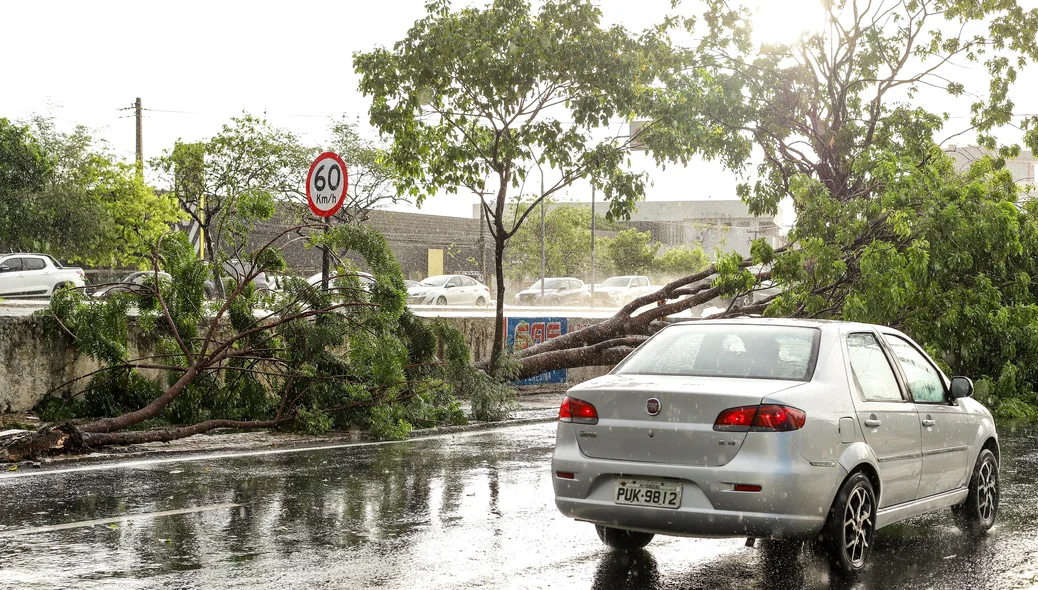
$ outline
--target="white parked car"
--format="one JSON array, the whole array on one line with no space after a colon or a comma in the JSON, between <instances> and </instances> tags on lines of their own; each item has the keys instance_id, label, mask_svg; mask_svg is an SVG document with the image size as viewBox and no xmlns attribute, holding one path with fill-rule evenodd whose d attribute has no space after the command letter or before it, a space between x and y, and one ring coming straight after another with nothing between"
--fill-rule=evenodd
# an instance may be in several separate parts
<instances>
[{"instance_id":1,"label":"white parked car","mask_svg":"<svg viewBox=\"0 0 1038 590\"><path fill-rule=\"evenodd\" d=\"M659 286L653 286L647 276L615 276L607 279L600 284L596 284L594 288L594 301L599 304L619 306L625 305L634 299L658 290Z\"/></svg>"},{"instance_id":2,"label":"white parked car","mask_svg":"<svg viewBox=\"0 0 1038 590\"><path fill-rule=\"evenodd\" d=\"M361 288L365 291L370 291L370 286L375 283L374 277L369 273L362 271L351 272L358 278ZM323 278L323 273L319 272L306 279L308 284L316 286L320 286ZM329 280L333 288L336 280L336 274L333 269L330 273Z\"/></svg>"},{"instance_id":3,"label":"white parked car","mask_svg":"<svg viewBox=\"0 0 1038 590\"><path fill-rule=\"evenodd\" d=\"M552 471L557 507L566 516L596 525L599 537L609 546L624 549L643 548L656 534L709 537L744 536L794 541L818 539L838 573L853 573L866 566L877 530L910 517L950 507L956 523L968 534L983 534L995 523L999 502L999 444L991 412L971 397L974 385L967 377L948 378L915 342L896 330L868 324L778 319L747 319L691 322L665 328L633 352L609 374L571 388L561 407Z\"/></svg>"},{"instance_id":4,"label":"white parked car","mask_svg":"<svg viewBox=\"0 0 1038 590\"><path fill-rule=\"evenodd\" d=\"M422 280L415 286L409 288L407 302L411 304L426 305L474 305L480 307L487 306L491 299L489 288L473 278L462 275L437 275Z\"/></svg>"},{"instance_id":5,"label":"white parked car","mask_svg":"<svg viewBox=\"0 0 1038 590\"><path fill-rule=\"evenodd\" d=\"M80 288L85 286L85 275L82 269L75 267L64 267L51 256L43 254L19 253L15 254L0 255L0 296L8 297L19 296L51 296L59 287L68 286Z\"/></svg>"}]
</instances>

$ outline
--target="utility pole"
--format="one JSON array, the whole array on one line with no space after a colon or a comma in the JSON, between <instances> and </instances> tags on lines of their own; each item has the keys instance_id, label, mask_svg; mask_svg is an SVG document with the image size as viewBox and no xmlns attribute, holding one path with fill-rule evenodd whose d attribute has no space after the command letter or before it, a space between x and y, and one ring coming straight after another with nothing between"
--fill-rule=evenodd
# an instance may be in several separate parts
<instances>
[{"instance_id":1,"label":"utility pole","mask_svg":"<svg viewBox=\"0 0 1038 590\"><path fill-rule=\"evenodd\" d=\"M595 190L596 190L594 185L592 185L591 208L592 217L591 218L591 307L594 308L595 304Z\"/></svg>"},{"instance_id":2,"label":"utility pole","mask_svg":"<svg viewBox=\"0 0 1038 590\"><path fill-rule=\"evenodd\" d=\"M137 97L134 105L136 124L136 161L139 174L143 175L144 164L143 153L142 111L143 111L141 98Z\"/></svg>"}]
</instances>

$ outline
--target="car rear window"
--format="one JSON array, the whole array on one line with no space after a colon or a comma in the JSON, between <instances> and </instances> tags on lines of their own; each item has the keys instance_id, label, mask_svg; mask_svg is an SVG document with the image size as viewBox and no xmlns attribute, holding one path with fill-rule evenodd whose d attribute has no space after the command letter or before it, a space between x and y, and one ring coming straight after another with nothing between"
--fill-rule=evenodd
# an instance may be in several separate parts
<instances>
[{"instance_id":1,"label":"car rear window","mask_svg":"<svg viewBox=\"0 0 1038 590\"><path fill-rule=\"evenodd\" d=\"M677 325L665 329L634 352L613 371L618 374L671 375L809 381L812 376L817 355L819 331L814 328L783 326L731 324Z\"/></svg>"}]
</instances>

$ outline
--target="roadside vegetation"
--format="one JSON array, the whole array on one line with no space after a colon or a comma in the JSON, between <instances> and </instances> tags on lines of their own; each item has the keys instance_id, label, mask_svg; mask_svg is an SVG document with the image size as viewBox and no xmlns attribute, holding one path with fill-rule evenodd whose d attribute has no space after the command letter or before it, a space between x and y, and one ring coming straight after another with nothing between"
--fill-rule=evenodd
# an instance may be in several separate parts
<instances>
[{"instance_id":1,"label":"roadside vegetation","mask_svg":"<svg viewBox=\"0 0 1038 590\"><path fill-rule=\"evenodd\" d=\"M624 165L634 139L661 165L698 156L717 159L742 179L737 192L754 213L776 213L781 200L790 198L797 217L786 246L776 249L757 239L748 258L729 253L621 309L613 318L520 351L520 377L566 367L613 364L665 324L667 316L723 296L735 300L766 285L783 291L747 305L733 305L712 317L751 313L868 321L900 327L926 346L949 372L978 378L978 396L1004 418L1038 418L1035 382L1038 360L1038 301L1033 293L1035 206L1021 203L1021 191L1005 169L1005 159L1019 153L1019 146L999 144L995 132L1009 123L1024 131L1023 144L1038 150L1038 116L1018 114L1009 93L1020 69L1038 58L1038 10L1023 10L1016 2L980 3L967 0L907 0L862 4L849 0L821 3L824 25L790 43L753 44L751 10L728 2L704 2L698 19L682 13L641 34L601 26L601 12L590 2L548 2L536 12L520 0L498 0L485 7L453 11L447 2L431 2L428 14L394 47L354 56L363 92L373 97L372 123L395 140L389 155L401 174L400 192L422 199L442 188L495 195L483 202L501 276L508 246L546 198L580 178L595 186L608 204L608 219L625 219L644 193L646 179ZM968 129L990 154L963 175L955 171L941 144L962 132L943 113L928 111L922 98L933 91L949 95L971 112ZM528 170L549 166L557 180L530 196ZM601 128L615 121L640 124L630 137L616 137ZM494 357L483 367L493 374L502 366L505 342L497 333ZM516 217L505 207L510 194L530 206ZM629 238L635 259L647 251ZM682 46L674 40L692 35L694 46ZM974 64L968 81L958 64ZM543 29L581 32L559 37Z\"/></svg>"},{"instance_id":2,"label":"roadside vegetation","mask_svg":"<svg viewBox=\"0 0 1038 590\"><path fill-rule=\"evenodd\" d=\"M101 369L66 385L39 404L39 416L56 424L0 442L9 459L59 452L75 452L106 445L172 440L218 428L279 428L315 434L335 429L360 428L381 439L404 439L413 428L466 423L468 418L458 403L462 394L471 402L473 419L500 420L508 416L514 402L511 390L471 366L469 352L460 334L444 323L426 324L407 311L400 269L382 237L362 225L344 225L312 238L342 254L350 251L361 256L377 281L365 290L349 265L339 266L328 292L300 280L288 281L281 293L256 293L251 280L256 273L280 270L285 263L278 250L267 243L251 257L253 265L240 280L226 282L227 298L211 304L204 299L204 283L209 272L179 233L160 241L153 253L154 270L168 272L172 280L155 280L139 292L115 294L101 302L85 302L76 290L66 289L55 296L47 316L67 345L103 364ZM146 350L133 356L127 338L130 322L151 339ZM137 429L155 421L171 425L165 428Z\"/></svg>"},{"instance_id":3,"label":"roadside vegetation","mask_svg":"<svg viewBox=\"0 0 1038 590\"><path fill-rule=\"evenodd\" d=\"M250 230L299 197L306 164L319 149L302 146L294 135L248 115L234 119L208 142L176 146L154 162L174 190L161 195L145 185L133 167L117 162L82 129L62 135L45 118L17 124L0 118L0 244L13 249L46 249L64 259L142 266L157 272L149 288L88 304L73 290L58 293L47 316L66 343L104 366L61 389L38 409L58 425L0 443L10 456L186 436L214 428L288 428L311 432L359 426L382 438L399 438L415 427L462 422L458 396L468 395L476 419L502 417L513 403L507 381L568 367L613 365L666 324L671 315L722 297L734 303L711 317L753 314L866 321L899 327L925 346L947 373L977 379L976 396L1004 419L1038 420L1038 205L1026 199L1005 166L1021 147L1000 142L997 133L1009 124L1022 131L1022 144L1038 152L1038 115L1021 115L1010 94L1020 69L1038 59L1038 9L1025 11L1014 1L892 0L862 4L849 0L821 3L825 25L793 42L755 45L750 10L724 0L704 0L697 19L683 13L640 33L602 24L602 13L592 2L496 0L484 7L453 10L450 1L436 0L397 44L353 56L362 92L371 98L370 122L391 144L365 142L351 125L337 124L333 142L359 180L331 231L300 225L265 245L248 243ZM617 234L597 243L608 269L622 275L660 273L681 277L623 307L611 319L511 353L503 333L503 280L499 282L492 357L473 367L460 335L441 323L423 324L407 311L399 268L381 237L360 225L371 205L465 191L477 195L495 251L495 276L539 276L539 207L570 188L589 184L604 198L601 224ZM615 224L629 217L651 180L627 161L640 148L662 167L701 158L717 160L741 180L736 192L753 213L774 214L782 201L791 202L797 218L782 248L756 239L748 257L688 247L660 254L649 234ZM589 261L590 211L560 208L546 213L547 274L582 274ZM301 243L334 250L337 281L329 292L290 278L276 295L255 292L250 273L278 272L286 265L279 248ZM962 132L963 123L989 155L958 171L942 147ZM187 215L203 226L210 266L168 225ZM946 93L971 113L967 123L927 109L926 95ZM133 321L154 340L147 356L131 357L126 328ZM359 255L377 282L362 289L346 254ZM222 261L229 257L250 261L244 276L224 277ZM214 280L222 297L213 305L204 299L205 280ZM157 421L172 426L157 430L132 430ZM742 296L767 288L771 294L753 301ZM540 189L534 188L539 166L548 174ZM631 135L615 134L618 125L635 127Z\"/></svg>"}]
</instances>

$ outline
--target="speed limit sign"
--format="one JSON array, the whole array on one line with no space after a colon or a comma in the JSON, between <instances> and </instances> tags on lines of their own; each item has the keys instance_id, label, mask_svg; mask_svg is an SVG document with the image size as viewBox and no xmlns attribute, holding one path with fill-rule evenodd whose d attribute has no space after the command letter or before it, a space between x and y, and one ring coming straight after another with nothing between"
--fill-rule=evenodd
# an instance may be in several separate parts
<instances>
[{"instance_id":1,"label":"speed limit sign","mask_svg":"<svg viewBox=\"0 0 1038 590\"><path fill-rule=\"evenodd\" d=\"M338 155L332 152L324 152L316 158L310 166L306 181L306 195L309 206L314 213L321 217L329 217L336 213L344 202L348 185L348 175L346 165Z\"/></svg>"}]
</instances>

